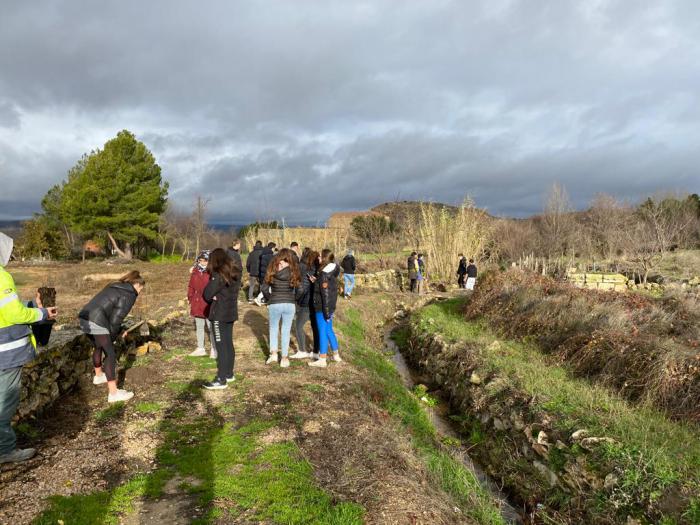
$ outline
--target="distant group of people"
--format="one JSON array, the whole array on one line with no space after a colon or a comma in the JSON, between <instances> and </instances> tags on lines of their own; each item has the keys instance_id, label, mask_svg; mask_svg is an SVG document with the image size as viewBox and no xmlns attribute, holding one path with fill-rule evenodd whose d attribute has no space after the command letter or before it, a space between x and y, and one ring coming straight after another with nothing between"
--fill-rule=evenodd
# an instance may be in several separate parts
<instances>
[{"instance_id":1,"label":"distant group of people","mask_svg":"<svg viewBox=\"0 0 700 525\"><path fill-rule=\"evenodd\" d=\"M477 268L474 262L474 259L469 259L468 263L465 256L460 253L459 256L459 262L457 271L458 281L458 286L463 289L474 290L477 276Z\"/></svg>"},{"instance_id":2,"label":"distant group of people","mask_svg":"<svg viewBox=\"0 0 700 525\"><path fill-rule=\"evenodd\" d=\"M420 294L424 292L427 278L424 254L413 251L407 259L407 266L409 282L409 288L411 293L416 293Z\"/></svg>"},{"instance_id":3,"label":"distant group of people","mask_svg":"<svg viewBox=\"0 0 700 525\"><path fill-rule=\"evenodd\" d=\"M338 341L333 328L333 322L339 289L338 280L342 268L344 275L343 295L349 299L352 295L356 262L351 249L338 266L335 261L335 254L327 248L319 252L310 248L300 249L298 242L292 242L289 248L278 249L274 241L264 245L257 240L244 265L248 276L248 302L260 306L267 305L269 316L269 356L266 363L289 367L291 359L310 359L309 367L326 368L329 358L336 362L341 362ZM235 240L228 250L201 251L191 272L187 295L191 314L194 319L197 346L190 356L206 356L205 329L209 329L211 345L210 357L217 360L217 376L203 387L210 389L223 389L236 378L233 373L235 358L233 339L233 324L237 319L236 299L241 286L243 269L240 253L240 240ZM297 350L293 355L289 355L292 326L297 340ZM314 341L308 346L305 328L310 323Z\"/></svg>"}]
</instances>

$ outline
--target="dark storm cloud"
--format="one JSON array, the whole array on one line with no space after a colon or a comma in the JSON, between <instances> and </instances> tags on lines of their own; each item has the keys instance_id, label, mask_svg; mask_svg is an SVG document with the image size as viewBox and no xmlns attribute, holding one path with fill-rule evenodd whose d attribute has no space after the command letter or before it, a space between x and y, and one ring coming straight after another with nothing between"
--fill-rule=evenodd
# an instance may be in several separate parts
<instances>
[{"instance_id":1,"label":"dark storm cloud","mask_svg":"<svg viewBox=\"0 0 700 525\"><path fill-rule=\"evenodd\" d=\"M556 180L565 184L575 204L581 208L598 191L633 200L662 188L699 191L700 124L700 4L691 0L658 3L492 0L480 2L410 2L395 0L364 2L162 2L24 2L5 5L0 24L0 220L28 215L37 209L43 192L61 179L81 154L100 146L120 129L129 128L152 149L171 184L171 195L177 206L188 207L197 193L210 197L211 220L240 222L282 217L291 222L320 223L333 210L363 208L395 198L458 201L467 193L493 213L522 215L539 211L546 186Z\"/></svg>"}]
</instances>

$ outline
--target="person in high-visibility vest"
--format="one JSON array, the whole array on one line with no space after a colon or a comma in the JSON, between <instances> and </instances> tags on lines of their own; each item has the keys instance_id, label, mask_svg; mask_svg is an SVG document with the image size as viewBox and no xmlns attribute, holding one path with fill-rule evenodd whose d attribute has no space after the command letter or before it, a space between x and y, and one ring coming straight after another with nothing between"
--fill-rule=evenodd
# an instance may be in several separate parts
<instances>
[{"instance_id":1,"label":"person in high-visibility vest","mask_svg":"<svg viewBox=\"0 0 700 525\"><path fill-rule=\"evenodd\" d=\"M35 322L56 318L56 308L43 308L38 294L36 300L37 308L28 308L20 301L12 276L5 270L13 249L13 240L8 236L0 232L0 463L24 461L34 456L36 452L33 448L21 449L16 448L16 436L10 424L19 404L21 373L23 365L35 358L36 343L30 325Z\"/></svg>"}]
</instances>

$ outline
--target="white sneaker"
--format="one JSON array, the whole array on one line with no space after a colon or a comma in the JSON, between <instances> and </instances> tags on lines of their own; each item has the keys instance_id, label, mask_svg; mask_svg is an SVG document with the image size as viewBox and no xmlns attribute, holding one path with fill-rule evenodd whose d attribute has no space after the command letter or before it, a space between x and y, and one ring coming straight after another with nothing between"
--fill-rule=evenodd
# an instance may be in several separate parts
<instances>
[{"instance_id":1,"label":"white sneaker","mask_svg":"<svg viewBox=\"0 0 700 525\"><path fill-rule=\"evenodd\" d=\"M313 360L318 360L320 358L320 354L317 352L313 352L312 355Z\"/></svg>"},{"instance_id":2,"label":"white sneaker","mask_svg":"<svg viewBox=\"0 0 700 525\"><path fill-rule=\"evenodd\" d=\"M319 358L318 360L314 361L308 363L308 366L313 367L318 367L323 368L327 367L327 359L325 358Z\"/></svg>"},{"instance_id":3,"label":"white sneaker","mask_svg":"<svg viewBox=\"0 0 700 525\"><path fill-rule=\"evenodd\" d=\"M93 378L93 385L98 385L102 384L107 383L107 379L105 374L104 373L100 375L95 375Z\"/></svg>"},{"instance_id":4,"label":"white sneaker","mask_svg":"<svg viewBox=\"0 0 700 525\"><path fill-rule=\"evenodd\" d=\"M334 362L342 362L342 360L340 356L338 351L336 351L332 353L332 358Z\"/></svg>"},{"instance_id":5,"label":"white sneaker","mask_svg":"<svg viewBox=\"0 0 700 525\"><path fill-rule=\"evenodd\" d=\"M111 403L125 401L127 401L133 397L135 393L120 389L113 394L111 392L108 396L108 402Z\"/></svg>"},{"instance_id":6,"label":"white sneaker","mask_svg":"<svg viewBox=\"0 0 700 525\"><path fill-rule=\"evenodd\" d=\"M206 356L207 354L205 349L203 348L197 348L197 349L189 354L189 356L198 357Z\"/></svg>"},{"instance_id":7,"label":"white sneaker","mask_svg":"<svg viewBox=\"0 0 700 525\"><path fill-rule=\"evenodd\" d=\"M289 359L304 359L312 357L313 354L309 352L299 351L294 354L289 356Z\"/></svg>"},{"instance_id":8,"label":"white sneaker","mask_svg":"<svg viewBox=\"0 0 700 525\"><path fill-rule=\"evenodd\" d=\"M217 359L218 354L216 349L212 347L210 353L210 358L213 359ZM206 355L206 351L205 354L203 355Z\"/></svg>"},{"instance_id":9,"label":"white sneaker","mask_svg":"<svg viewBox=\"0 0 700 525\"><path fill-rule=\"evenodd\" d=\"M227 383L234 382L235 380L235 376L232 375L232 376L226 378L227 382Z\"/></svg>"},{"instance_id":10,"label":"white sneaker","mask_svg":"<svg viewBox=\"0 0 700 525\"><path fill-rule=\"evenodd\" d=\"M266 364L270 364L277 363L278 359L278 354L277 352L273 352L272 354L271 352L266 362Z\"/></svg>"},{"instance_id":11,"label":"white sneaker","mask_svg":"<svg viewBox=\"0 0 700 525\"><path fill-rule=\"evenodd\" d=\"M290 363L288 358L286 357L282 357L280 363L280 367L282 368L286 368L290 366Z\"/></svg>"}]
</instances>

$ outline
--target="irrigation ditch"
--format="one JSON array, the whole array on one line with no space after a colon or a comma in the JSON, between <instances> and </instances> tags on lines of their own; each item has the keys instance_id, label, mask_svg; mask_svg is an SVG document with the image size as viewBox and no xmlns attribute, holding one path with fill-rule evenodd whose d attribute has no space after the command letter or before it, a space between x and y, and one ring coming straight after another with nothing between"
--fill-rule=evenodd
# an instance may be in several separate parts
<instances>
[{"instance_id":1,"label":"irrigation ditch","mask_svg":"<svg viewBox=\"0 0 700 525\"><path fill-rule=\"evenodd\" d=\"M677 464L665 463L659 458L648 459L649 450L641 450L634 437L627 441L613 428L595 421L601 407L595 405L591 394L591 415L588 419L567 396L576 396L587 387L600 396L598 387L586 386L584 380L568 379L563 369L556 367L538 369L539 361L515 373L509 355L519 352L518 343L479 336L456 341L432 325L433 319L420 319L417 315L422 309L445 300L438 297L431 302L419 304L409 310L403 304L384 328L384 344L407 388L415 391L417 385L422 385L429 398L439 400L434 406L425 406L439 434L462 444L454 450L461 462L473 472L487 491L499 502L504 520L510 523L539 524L689 524L698 523L698 482L694 465L684 471ZM622 405L632 415L621 413L620 418L637 421L649 417L647 435L655 434L661 443L666 427L656 424L655 416L617 400L610 393L612 404L601 409L613 413ZM551 394L536 394L520 379L525 375L533 376L532 381L547 386L548 374L553 374ZM681 426L671 439L698 437L690 427ZM695 454L689 449L687 463L695 465ZM554 385L565 382L569 391ZM669 450L660 454L672 455L677 451ZM667 473L659 465L669 468Z\"/></svg>"}]
</instances>

